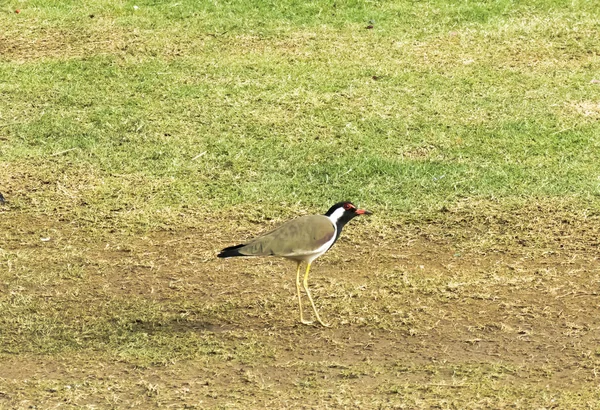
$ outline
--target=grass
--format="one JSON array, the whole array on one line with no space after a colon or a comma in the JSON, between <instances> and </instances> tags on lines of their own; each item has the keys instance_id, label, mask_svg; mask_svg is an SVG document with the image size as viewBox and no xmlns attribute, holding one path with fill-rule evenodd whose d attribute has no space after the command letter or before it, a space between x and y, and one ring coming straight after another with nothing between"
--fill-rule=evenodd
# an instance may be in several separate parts
<instances>
[{"instance_id":1,"label":"grass","mask_svg":"<svg viewBox=\"0 0 600 410\"><path fill-rule=\"evenodd\" d=\"M556 1L296 2L88 1L22 1L0 6L0 190L8 202L0 209L0 353L0 408L68 406L109 407L183 405L190 407L361 407L366 408L597 407L596 302L600 165L598 5L590 1ZM213 256L220 247L247 238L299 213L321 212L341 199L351 199L376 212L371 219L348 228L347 238L315 268L314 291L322 310L335 318L336 329L324 330L294 326L296 304L289 265L279 261L219 263Z\"/></svg>"},{"instance_id":2,"label":"grass","mask_svg":"<svg viewBox=\"0 0 600 410\"><path fill-rule=\"evenodd\" d=\"M82 9L64 3L26 8L20 15L3 14L11 35L28 26L30 35L20 42L42 44L40 57L23 55L15 38L8 37L9 50L2 66L4 97L3 127L12 137L2 150L6 162L37 167L58 151L74 150L52 158L55 163L38 171L58 169L76 188L83 175L93 174L95 183L83 182L89 190L86 201L106 196L106 191L119 191L123 180L142 187L143 204L134 204L150 214L163 206L226 209L270 198L270 203L303 204L310 208L345 196L383 205L388 212L404 212L419 207L434 208L462 197L571 196L594 201L598 194L597 121L578 108L593 103L598 87L591 83L598 61L592 33L596 28L593 7L560 7L496 5L395 5L390 3L342 5L340 15L327 4L319 5L323 20L310 18L316 5L257 6L242 13L244 24L231 17L241 5L210 6L198 11L189 3L113 7L99 2ZM397 19L397 15L413 16L418 13L424 20L420 31L412 19ZM365 30L368 19L377 21L373 30Z\"/></svg>"}]
</instances>

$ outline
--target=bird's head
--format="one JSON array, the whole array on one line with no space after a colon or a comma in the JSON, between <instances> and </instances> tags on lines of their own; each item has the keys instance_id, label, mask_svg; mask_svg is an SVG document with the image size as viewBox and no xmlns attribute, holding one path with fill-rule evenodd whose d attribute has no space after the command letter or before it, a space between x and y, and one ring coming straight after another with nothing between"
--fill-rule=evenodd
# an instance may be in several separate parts
<instances>
[{"instance_id":1,"label":"bird's head","mask_svg":"<svg viewBox=\"0 0 600 410\"><path fill-rule=\"evenodd\" d=\"M359 215L367 215L372 214L372 212L362 209L357 208L355 205L347 201L337 203L330 208L325 215L329 217L335 223L339 222L343 225L355 217Z\"/></svg>"}]
</instances>

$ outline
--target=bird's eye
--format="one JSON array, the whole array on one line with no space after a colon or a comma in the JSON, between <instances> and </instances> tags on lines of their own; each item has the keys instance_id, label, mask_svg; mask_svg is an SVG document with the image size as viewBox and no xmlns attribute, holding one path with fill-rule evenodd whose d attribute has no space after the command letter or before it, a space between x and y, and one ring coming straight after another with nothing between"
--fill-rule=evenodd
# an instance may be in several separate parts
<instances>
[{"instance_id":1,"label":"bird's eye","mask_svg":"<svg viewBox=\"0 0 600 410\"><path fill-rule=\"evenodd\" d=\"M352 204L346 203L347 204L343 204L345 205L343 206L345 210L349 210L354 209L354 206Z\"/></svg>"}]
</instances>

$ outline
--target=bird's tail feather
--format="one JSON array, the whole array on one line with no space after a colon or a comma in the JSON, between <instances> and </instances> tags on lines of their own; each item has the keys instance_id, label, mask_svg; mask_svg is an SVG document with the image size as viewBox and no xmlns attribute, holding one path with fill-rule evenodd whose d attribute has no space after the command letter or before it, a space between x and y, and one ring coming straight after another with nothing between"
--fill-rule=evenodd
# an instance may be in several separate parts
<instances>
[{"instance_id":1,"label":"bird's tail feather","mask_svg":"<svg viewBox=\"0 0 600 410\"><path fill-rule=\"evenodd\" d=\"M246 256L241 254L238 250L240 248L244 246L245 246L245 244L241 244L239 245L231 246L223 249L217 256L217 257L222 258L234 257L239 256Z\"/></svg>"}]
</instances>

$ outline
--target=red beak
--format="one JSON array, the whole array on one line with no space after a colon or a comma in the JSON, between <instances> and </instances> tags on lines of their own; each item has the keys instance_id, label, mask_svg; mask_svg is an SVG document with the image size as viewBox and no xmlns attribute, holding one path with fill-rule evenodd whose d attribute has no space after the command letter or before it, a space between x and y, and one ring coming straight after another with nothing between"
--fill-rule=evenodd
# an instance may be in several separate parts
<instances>
[{"instance_id":1,"label":"red beak","mask_svg":"<svg viewBox=\"0 0 600 410\"><path fill-rule=\"evenodd\" d=\"M354 212L359 215L365 214L363 215L368 215L372 214L372 212L362 209L358 209Z\"/></svg>"}]
</instances>

